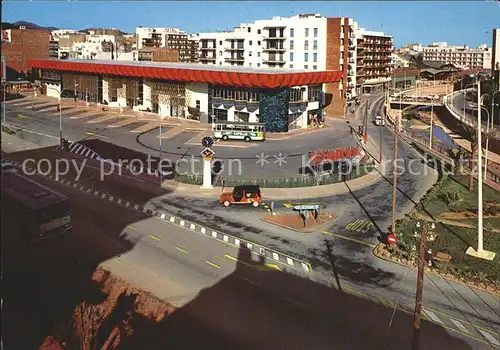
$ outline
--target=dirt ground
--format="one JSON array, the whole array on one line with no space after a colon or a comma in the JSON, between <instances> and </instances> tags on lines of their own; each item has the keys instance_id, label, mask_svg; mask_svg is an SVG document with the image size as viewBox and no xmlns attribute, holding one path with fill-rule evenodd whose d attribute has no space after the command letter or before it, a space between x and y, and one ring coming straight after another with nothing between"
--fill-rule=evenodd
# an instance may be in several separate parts
<instances>
[{"instance_id":1,"label":"dirt ground","mask_svg":"<svg viewBox=\"0 0 500 350\"><path fill-rule=\"evenodd\" d=\"M336 218L337 216L331 213L327 212L321 212L316 221L313 215L311 215L306 219L306 226L304 226L304 220L300 217L298 212L294 213L277 213L277 215L268 215L261 217L262 221L272 224L287 228L295 231L307 233L313 232L318 230L325 225Z\"/></svg>"}]
</instances>

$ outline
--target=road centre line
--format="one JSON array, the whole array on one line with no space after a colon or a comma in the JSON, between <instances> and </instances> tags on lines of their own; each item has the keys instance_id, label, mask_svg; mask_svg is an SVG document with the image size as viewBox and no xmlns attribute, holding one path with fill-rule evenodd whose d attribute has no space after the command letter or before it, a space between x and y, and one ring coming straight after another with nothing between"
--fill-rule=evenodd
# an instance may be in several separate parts
<instances>
[{"instance_id":1,"label":"road centre line","mask_svg":"<svg viewBox=\"0 0 500 350\"><path fill-rule=\"evenodd\" d=\"M188 254L189 252L186 250L179 247L175 246L176 249L184 253Z\"/></svg>"},{"instance_id":2,"label":"road centre line","mask_svg":"<svg viewBox=\"0 0 500 350\"><path fill-rule=\"evenodd\" d=\"M155 240L160 241L161 239L151 234L149 234L149 237Z\"/></svg>"},{"instance_id":3,"label":"road centre line","mask_svg":"<svg viewBox=\"0 0 500 350\"><path fill-rule=\"evenodd\" d=\"M205 261L207 264L211 266L216 268L221 269L221 266L218 265L209 261Z\"/></svg>"},{"instance_id":4,"label":"road centre line","mask_svg":"<svg viewBox=\"0 0 500 350\"><path fill-rule=\"evenodd\" d=\"M108 139L108 137L101 135L91 132L86 132L87 135L98 137L106 139Z\"/></svg>"}]
</instances>

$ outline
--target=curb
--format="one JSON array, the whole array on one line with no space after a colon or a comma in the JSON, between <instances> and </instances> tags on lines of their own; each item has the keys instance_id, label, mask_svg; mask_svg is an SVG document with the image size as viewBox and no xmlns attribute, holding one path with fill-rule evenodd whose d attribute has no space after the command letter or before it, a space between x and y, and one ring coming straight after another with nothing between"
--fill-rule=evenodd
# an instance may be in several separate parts
<instances>
[{"instance_id":1,"label":"curb","mask_svg":"<svg viewBox=\"0 0 500 350\"><path fill-rule=\"evenodd\" d=\"M489 294L495 296L500 296L500 291L491 292L473 285L467 283L458 279L451 279L444 276L431 270L424 270L424 274L435 276L443 279L449 282L457 283L469 288ZM373 248L372 252L375 257L382 260L402 266L413 269L416 269L411 266L400 262L394 261L388 258L378 255L376 252L379 247L384 245L383 243L379 243Z\"/></svg>"},{"instance_id":2,"label":"curb","mask_svg":"<svg viewBox=\"0 0 500 350\"><path fill-rule=\"evenodd\" d=\"M313 230L314 231L301 231L284 225L272 222L266 221L262 215L260 219L260 220L265 223L293 231L303 234L311 234L316 232L320 230L324 230L323 227L327 225L329 223L337 218L338 216L333 217L328 221L319 226L318 228Z\"/></svg>"},{"instance_id":3,"label":"curb","mask_svg":"<svg viewBox=\"0 0 500 350\"><path fill-rule=\"evenodd\" d=\"M243 248L283 266L287 269L298 270L310 274L314 273L310 263L304 261L251 241L233 236L219 231L208 228L192 222L173 215L164 210L153 210L141 205L98 191L92 189L71 181L64 179L59 179L50 174L38 174L46 178L80 191L86 194L93 195L125 207L132 210L163 220L196 233L216 240L222 243L239 248ZM23 163L15 162L11 162L15 167L21 168ZM37 171L33 168L27 168L28 171ZM5 161L10 161L6 158Z\"/></svg>"}]
</instances>

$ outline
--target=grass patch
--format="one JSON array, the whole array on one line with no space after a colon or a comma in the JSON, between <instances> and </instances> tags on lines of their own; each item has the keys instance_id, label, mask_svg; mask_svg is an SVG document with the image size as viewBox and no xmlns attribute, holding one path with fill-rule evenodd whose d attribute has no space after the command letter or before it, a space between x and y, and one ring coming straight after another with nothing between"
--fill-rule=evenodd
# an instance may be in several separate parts
<instances>
[{"instance_id":1,"label":"grass patch","mask_svg":"<svg viewBox=\"0 0 500 350\"><path fill-rule=\"evenodd\" d=\"M428 244L433 253L443 252L451 255L452 259L449 263L436 262L436 267L440 269L442 273L451 273L461 279L483 280L489 278L494 281L500 281L500 232L494 232L500 229L500 218L494 218L484 219L484 245L485 249L496 252L498 256L492 261L478 259L465 254L466 249L470 246L477 247L477 219L468 218L454 221L471 224L472 228L459 227L438 223L434 231L437 235L436 240ZM409 260L418 254L419 239L413 236L416 229L415 222L419 216L431 217L439 221L441 212L464 211L477 212L477 181L475 181L474 187L476 191L468 192L468 176L449 176L441 179L427 194L422 200L421 205L405 218L399 221L397 226L398 246L393 252L398 256ZM483 184L484 208L487 202L500 202L500 193Z\"/></svg>"}]
</instances>

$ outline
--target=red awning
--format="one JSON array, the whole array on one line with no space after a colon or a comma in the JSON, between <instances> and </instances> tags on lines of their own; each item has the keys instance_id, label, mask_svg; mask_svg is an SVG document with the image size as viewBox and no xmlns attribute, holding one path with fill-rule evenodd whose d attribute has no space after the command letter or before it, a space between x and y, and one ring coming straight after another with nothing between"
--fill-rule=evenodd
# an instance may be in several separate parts
<instances>
[{"instance_id":1,"label":"red awning","mask_svg":"<svg viewBox=\"0 0 500 350\"><path fill-rule=\"evenodd\" d=\"M113 63L78 62L62 60L41 60L35 59L29 61L30 67L51 70L130 77L141 77L145 78L185 82L209 83L219 85L240 86L260 88L275 88L338 82L342 79L342 71L298 72L269 73L232 71L230 66L226 70L221 67L211 70L207 67L197 69L195 64L189 64L190 67L169 67L158 65L140 65Z\"/></svg>"}]
</instances>

